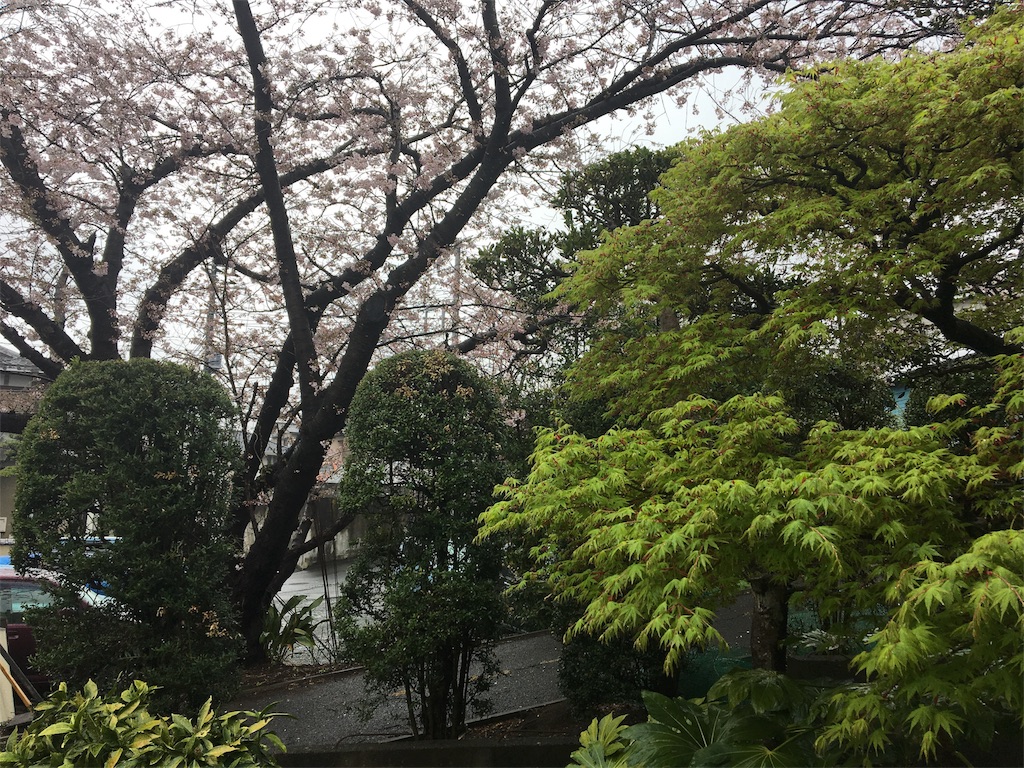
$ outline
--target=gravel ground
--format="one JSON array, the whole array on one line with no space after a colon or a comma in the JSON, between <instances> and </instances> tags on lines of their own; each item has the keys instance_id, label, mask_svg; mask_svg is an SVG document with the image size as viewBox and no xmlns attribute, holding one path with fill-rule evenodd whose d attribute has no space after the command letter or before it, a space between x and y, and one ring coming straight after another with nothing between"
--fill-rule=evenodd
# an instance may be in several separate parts
<instances>
[{"instance_id":1,"label":"gravel ground","mask_svg":"<svg viewBox=\"0 0 1024 768\"><path fill-rule=\"evenodd\" d=\"M383 742L412 735L407 722L404 692L396 691L365 720L360 715L361 704L366 701L363 677L358 669L301 679L244 692L228 705L226 709L258 710L272 706L274 711L292 715L275 719L271 727L291 751L329 749L356 743ZM536 633L504 640L496 648L502 672L488 693L494 715L541 706L562 699L557 683L557 669L562 645L552 634Z\"/></svg>"}]
</instances>

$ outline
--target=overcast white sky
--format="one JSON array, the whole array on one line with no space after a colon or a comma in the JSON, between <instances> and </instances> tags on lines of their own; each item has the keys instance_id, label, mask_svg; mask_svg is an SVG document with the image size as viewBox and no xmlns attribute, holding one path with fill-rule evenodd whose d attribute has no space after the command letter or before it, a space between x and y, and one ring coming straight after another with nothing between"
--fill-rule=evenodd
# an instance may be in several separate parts
<instances>
[{"instance_id":1,"label":"overcast white sky","mask_svg":"<svg viewBox=\"0 0 1024 768\"><path fill-rule=\"evenodd\" d=\"M690 83L688 102L683 106L676 105L676 96L661 94L633 117L622 112L599 120L587 128L601 137L598 143L603 151L593 158L639 146L662 148L676 144L705 130L711 130L750 120L764 114L769 104L774 87L766 80L755 76L749 83L743 82L742 71L732 69L702 78L699 83ZM561 226L561 215L542 202L536 202L531 213L524 217L523 225L556 229ZM653 116L654 133L648 133L644 112Z\"/></svg>"},{"instance_id":2,"label":"overcast white sky","mask_svg":"<svg viewBox=\"0 0 1024 768\"><path fill-rule=\"evenodd\" d=\"M768 84L757 76L749 83L743 83L741 71L734 69L704 77L697 88L691 87L688 103L682 107L676 105L674 96L662 94L647 108L655 118L656 128L653 135L647 134L641 117L613 116L598 122L599 130L607 133L608 151L616 151L639 145L662 149L700 132L752 119L767 107L771 92Z\"/></svg>"}]
</instances>

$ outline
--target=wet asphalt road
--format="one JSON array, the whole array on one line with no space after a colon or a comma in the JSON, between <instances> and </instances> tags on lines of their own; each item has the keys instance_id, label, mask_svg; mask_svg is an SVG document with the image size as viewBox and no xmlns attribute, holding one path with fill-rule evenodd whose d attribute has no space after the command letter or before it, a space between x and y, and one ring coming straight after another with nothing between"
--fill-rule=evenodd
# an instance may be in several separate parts
<instances>
[{"instance_id":1,"label":"wet asphalt road","mask_svg":"<svg viewBox=\"0 0 1024 768\"><path fill-rule=\"evenodd\" d=\"M403 691L396 690L365 720L359 716L368 701L361 673L357 670L307 680L236 697L226 709L260 710L274 704L274 710L294 716L277 718L271 727L292 752L328 749L361 743L385 742L411 735ZM502 641L497 648L501 674L487 694L492 706L489 716L510 713L562 700L557 677L562 642L550 633L535 633ZM348 561L337 561L322 570L316 567L296 572L286 583L278 596L282 602L295 594L311 598L325 595L328 601L335 599L348 569ZM747 595L717 612L716 626L733 648L747 648L753 599ZM329 659L312 657L300 648L291 663L309 663ZM321 618L326 616L325 605L316 614Z\"/></svg>"},{"instance_id":2,"label":"wet asphalt road","mask_svg":"<svg viewBox=\"0 0 1024 768\"><path fill-rule=\"evenodd\" d=\"M362 674L357 670L302 681L238 696L226 709L259 710L272 705L275 711L293 715L275 719L271 727L291 752L330 749L357 743L382 742L412 735L407 720L404 692L396 689L367 721L360 717L360 710L367 699ZM557 683L557 671L562 644L552 634L536 633L502 641L496 649L502 672L486 695L492 703L491 716L538 706L562 699Z\"/></svg>"}]
</instances>

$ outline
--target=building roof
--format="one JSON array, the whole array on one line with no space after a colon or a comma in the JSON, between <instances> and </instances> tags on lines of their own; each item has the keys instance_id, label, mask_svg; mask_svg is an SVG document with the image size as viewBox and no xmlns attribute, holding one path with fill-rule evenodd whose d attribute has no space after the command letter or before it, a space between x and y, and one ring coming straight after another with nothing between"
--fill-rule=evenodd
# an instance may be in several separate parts
<instances>
[{"instance_id":1,"label":"building roof","mask_svg":"<svg viewBox=\"0 0 1024 768\"><path fill-rule=\"evenodd\" d=\"M6 347L0 346L0 373L16 373L36 378L44 378L43 373L35 366L15 351Z\"/></svg>"}]
</instances>

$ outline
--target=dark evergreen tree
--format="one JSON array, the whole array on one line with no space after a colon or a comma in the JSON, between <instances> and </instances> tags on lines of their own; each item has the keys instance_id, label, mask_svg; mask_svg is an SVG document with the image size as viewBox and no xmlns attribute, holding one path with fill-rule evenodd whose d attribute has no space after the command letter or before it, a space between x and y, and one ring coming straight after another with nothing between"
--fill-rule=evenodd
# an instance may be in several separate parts
<instances>
[{"instance_id":1,"label":"dark evergreen tree","mask_svg":"<svg viewBox=\"0 0 1024 768\"><path fill-rule=\"evenodd\" d=\"M218 699L232 692L239 652L226 585L234 554L226 529L239 450L232 433L233 408L227 396L211 377L174 364L145 360L76 362L55 380L27 428L18 450L13 559L18 568L43 567L57 575L54 603L33 613L40 648L35 663L51 676L78 688L92 678L100 687L127 686L136 678L161 687L156 703L163 708L196 707L212 694ZM79 596L82 586L98 590L111 599L98 605L84 605Z\"/></svg>"},{"instance_id":2,"label":"dark evergreen tree","mask_svg":"<svg viewBox=\"0 0 1024 768\"><path fill-rule=\"evenodd\" d=\"M501 563L497 546L476 544L477 517L491 503L493 487L506 476L503 448L507 432L497 391L467 363L444 352L412 352L382 361L360 384L349 414L346 435L351 453L338 494L343 511L363 511L370 519L356 562L351 566L341 600L341 636L349 656L367 667L368 689L389 692L397 687L405 690L410 726L419 738L450 738L462 732L469 707L486 688L495 671L492 649L502 626Z\"/></svg>"}]
</instances>

